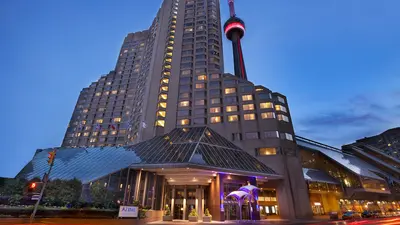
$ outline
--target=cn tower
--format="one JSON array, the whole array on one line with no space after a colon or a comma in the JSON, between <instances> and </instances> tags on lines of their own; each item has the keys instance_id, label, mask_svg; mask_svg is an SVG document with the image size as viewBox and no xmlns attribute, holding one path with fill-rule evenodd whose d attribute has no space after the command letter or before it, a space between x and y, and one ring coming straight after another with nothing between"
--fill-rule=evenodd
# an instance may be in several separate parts
<instances>
[{"instance_id":1,"label":"cn tower","mask_svg":"<svg viewBox=\"0 0 400 225\"><path fill-rule=\"evenodd\" d=\"M241 44L241 39L244 35L245 31L245 26L244 21L237 17L236 16L234 6L234 0L228 0L230 11L230 18L226 22L224 26L224 31L226 36L232 43L234 63L235 76L247 80L247 76L244 62Z\"/></svg>"}]
</instances>

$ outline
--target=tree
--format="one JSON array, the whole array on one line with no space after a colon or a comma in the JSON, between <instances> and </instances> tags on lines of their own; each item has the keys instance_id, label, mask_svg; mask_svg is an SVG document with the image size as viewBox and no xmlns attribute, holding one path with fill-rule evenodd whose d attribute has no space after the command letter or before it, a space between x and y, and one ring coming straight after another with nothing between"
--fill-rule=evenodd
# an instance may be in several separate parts
<instances>
[{"instance_id":1,"label":"tree","mask_svg":"<svg viewBox=\"0 0 400 225\"><path fill-rule=\"evenodd\" d=\"M63 180L57 179L49 182L44 193L43 202L44 200L45 205L53 206L57 206L76 205L80 198L82 189L82 183L77 179L67 180Z\"/></svg>"},{"instance_id":2,"label":"tree","mask_svg":"<svg viewBox=\"0 0 400 225\"><path fill-rule=\"evenodd\" d=\"M113 208L114 205L115 207L115 203L113 201L113 194L109 191L108 191L106 187L99 182L101 181L97 181L91 184L90 191L91 195L94 206L101 208Z\"/></svg>"},{"instance_id":3,"label":"tree","mask_svg":"<svg viewBox=\"0 0 400 225\"><path fill-rule=\"evenodd\" d=\"M24 179L6 179L2 178L0 184L0 196L8 196L19 195L23 195L24 190L27 185L27 181Z\"/></svg>"}]
</instances>

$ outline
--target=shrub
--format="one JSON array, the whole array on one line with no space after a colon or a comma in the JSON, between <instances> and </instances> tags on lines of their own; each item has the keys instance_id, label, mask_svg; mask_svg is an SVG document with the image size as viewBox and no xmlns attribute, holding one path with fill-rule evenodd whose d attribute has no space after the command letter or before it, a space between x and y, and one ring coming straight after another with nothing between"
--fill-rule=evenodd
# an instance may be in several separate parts
<instances>
[{"instance_id":1,"label":"shrub","mask_svg":"<svg viewBox=\"0 0 400 225\"><path fill-rule=\"evenodd\" d=\"M207 207L205 210L205 214L204 212L205 216L212 216L209 211Z\"/></svg>"},{"instance_id":2,"label":"shrub","mask_svg":"<svg viewBox=\"0 0 400 225\"><path fill-rule=\"evenodd\" d=\"M170 216L171 214L171 213L170 209L168 205L166 205L165 210L165 216Z\"/></svg>"},{"instance_id":3,"label":"shrub","mask_svg":"<svg viewBox=\"0 0 400 225\"><path fill-rule=\"evenodd\" d=\"M198 216L197 211L193 208L190 213L189 216L196 217Z\"/></svg>"}]
</instances>

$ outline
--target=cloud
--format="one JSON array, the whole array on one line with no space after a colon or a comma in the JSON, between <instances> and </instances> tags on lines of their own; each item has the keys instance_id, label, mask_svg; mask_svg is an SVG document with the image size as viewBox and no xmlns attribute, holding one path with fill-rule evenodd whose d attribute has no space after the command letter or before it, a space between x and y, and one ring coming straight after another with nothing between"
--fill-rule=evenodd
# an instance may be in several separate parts
<instances>
[{"instance_id":1,"label":"cloud","mask_svg":"<svg viewBox=\"0 0 400 225\"><path fill-rule=\"evenodd\" d=\"M400 102L400 96L400 91L385 94L357 95L337 104L333 104L327 108L315 111L307 115L307 117L300 117L295 125L296 130L296 134L321 142L338 147L344 144L351 143L358 139L369 136L375 135L393 127L399 126L400 122L400 104L393 105L393 101ZM333 108L332 105L341 106Z\"/></svg>"}]
</instances>

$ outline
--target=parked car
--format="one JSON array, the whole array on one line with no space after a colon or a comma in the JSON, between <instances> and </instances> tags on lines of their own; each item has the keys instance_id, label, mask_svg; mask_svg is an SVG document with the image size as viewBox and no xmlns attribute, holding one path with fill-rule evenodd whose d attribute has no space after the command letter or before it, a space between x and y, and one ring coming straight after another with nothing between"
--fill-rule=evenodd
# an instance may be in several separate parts
<instances>
[{"instance_id":1,"label":"parked car","mask_svg":"<svg viewBox=\"0 0 400 225\"><path fill-rule=\"evenodd\" d=\"M375 217L375 214L373 212L365 210L365 212L364 210L361 214L362 218L371 218Z\"/></svg>"},{"instance_id":2,"label":"parked car","mask_svg":"<svg viewBox=\"0 0 400 225\"><path fill-rule=\"evenodd\" d=\"M347 211L349 212L345 212L342 216L342 219L345 220L353 219L357 219L361 218L361 215L359 213L351 211Z\"/></svg>"}]
</instances>

